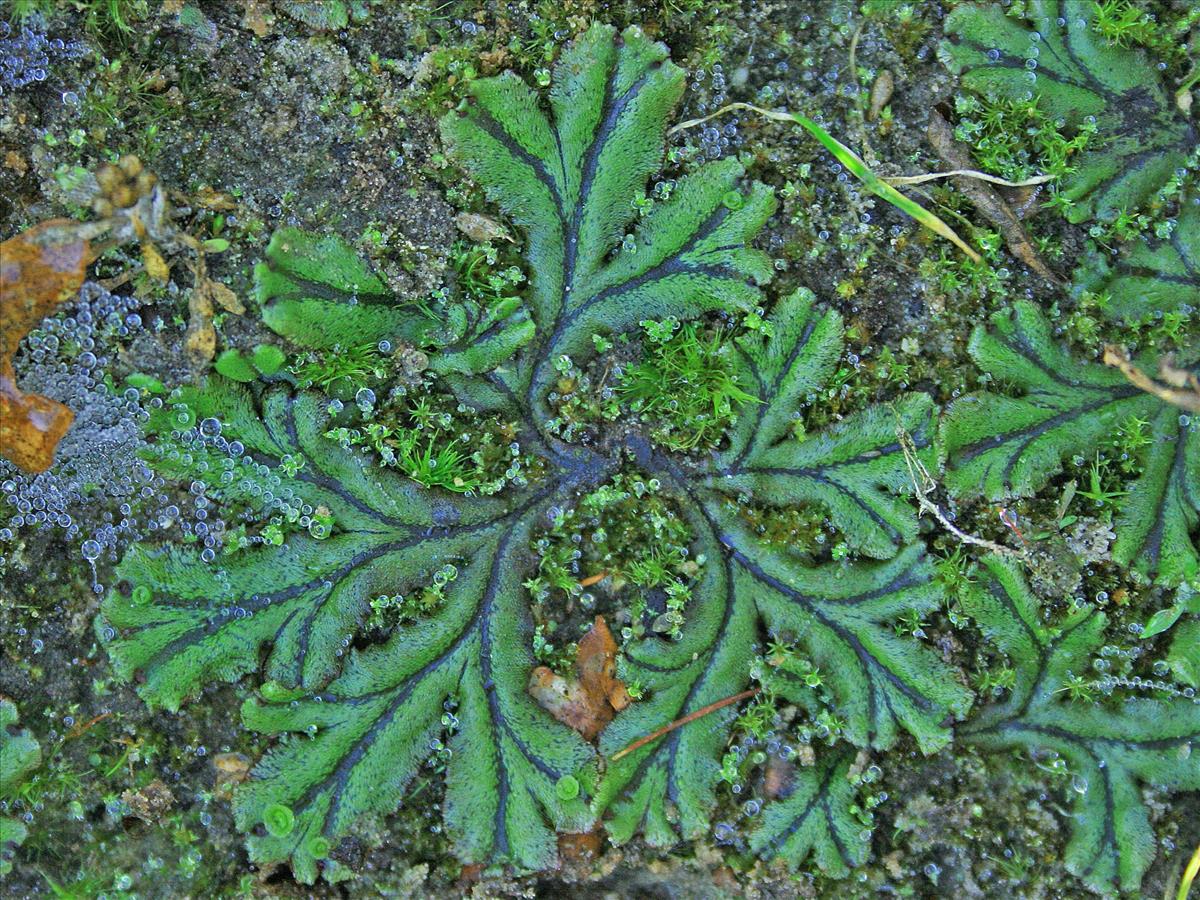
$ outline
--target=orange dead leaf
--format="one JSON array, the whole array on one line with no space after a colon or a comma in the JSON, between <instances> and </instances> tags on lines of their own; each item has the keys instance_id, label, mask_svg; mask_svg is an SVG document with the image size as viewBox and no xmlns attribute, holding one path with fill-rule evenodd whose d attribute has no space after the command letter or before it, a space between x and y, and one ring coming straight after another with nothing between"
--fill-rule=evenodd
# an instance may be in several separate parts
<instances>
[{"instance_id":1,"label":"orange dead leaf","mask_svg":"<svg viewBox=\"0 0 1200 900\"><path fill-rule=\"evenodd\" d=\"M455 887L465 896L471 890L472 886L482 879L484 870L484 865L480 863L463 864L458 880Z\"/></svg>"},{"instance_id":2,"label":"orange dead leaf","mask_svg":"<svg viewBox=\"0 0 1200 900\"><path fill-rule=\"evenodd\" d=\"M598 615L593 626L578 643L576 658L576 678L566 679L544 666L536 668L531 674L529 688L531 695L557 719L575 729L588 741L594 741L618 711L628 706L630 699L623 682L615 676L617 645L603 617Z\"/></svg>"},{"instance_id":3,"label":"orange dead leaf","mask_svg":"<svg viewBox=\"0 0 1200 900\"><path fill-rule=\"evenodd\" d=\"M73 413L64 405L41 395L20 393L12 360L18 345L26 334L80 288L92 257L89 242L78 234L76 223L64 218L42 223L0 243L0 453L25 471L42 472L51 466L57 445L73 421Z\"/></svg>"},{"instance_id":4,"label":"orange dead leaf","mask_svg":"<svg viewBox=\"0 0 1200 900\"><path fill-rule=\"evenodd\" d=\"M609 576L607 572L600 572L580 580L579 583L580 587L587 588L599 583Z\"/></svg>"}]
</instances>

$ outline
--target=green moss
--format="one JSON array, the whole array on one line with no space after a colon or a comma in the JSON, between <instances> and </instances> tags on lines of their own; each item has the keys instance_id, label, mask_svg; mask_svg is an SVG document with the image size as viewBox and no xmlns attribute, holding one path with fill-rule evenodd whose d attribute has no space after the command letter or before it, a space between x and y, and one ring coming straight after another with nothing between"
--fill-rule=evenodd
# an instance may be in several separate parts
<instances>
[{"instance_id":1,"label":"green moss","mask_svg":"<svg viewBox=\"0 0 1200 900\"><path fill-rule=\"evenodd\" d=\"M641 361L625 368L616 378L616 391L629 413L647 423L654 440L662 446L675 451L704 450L714 448L737 413L749 414L756 399L739 385L733 358L736 351L728 333L694 323L681 324L676 320L641 322L643 353Z\"/></svg>"},{"instance_id":2,"label":"green moss","mask_svg":"<svg viewBox=\"0 0 1200 900\"><path fill-rule=\"evenodd\" d=\"M1042 109L1036 96L1028 100L1000 98L992 99L975 95L959 94L955 99L956 124L955 137L971 148L975 160L983 170L1012 181L1020 181L1042 175L1062 178L1074 172L1075 157L1088 146L1097 129L1095 121L1084 120L1068 137L1064 132L1068 127L1065 119L1055 120Z\"/></svg>"},{"instance_id":3,"label":"green moss","mask_svg":"<svg viewBox=\"0 0 1200 900\"><path fill-rule=\"evenodd\" d=\"M538 604L534 615L552 635L563 601L581 604L585 618L598 608L596 581L620 602L621 635L625 641L657 633L678 637L685 620L684 610L691 597L691 587L703 563L691 557L692 532L674 503L662 494L660 481L635 474L618 473L611 481L580 497L572 508L560 511L545 533L535 539L534 550L538 558L536 575L524 583Z\"/></svg>"}]
</instances>

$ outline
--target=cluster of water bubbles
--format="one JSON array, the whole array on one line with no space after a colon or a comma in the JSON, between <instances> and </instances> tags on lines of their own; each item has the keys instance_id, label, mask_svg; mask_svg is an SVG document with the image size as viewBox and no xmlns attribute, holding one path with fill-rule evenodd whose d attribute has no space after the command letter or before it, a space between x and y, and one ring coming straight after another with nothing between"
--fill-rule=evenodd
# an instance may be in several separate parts
<instances>
[{"instance_id":1,"label":"cluster of water bubbles","mask_svg":"<svg viewBox=\"0 0 1200 900\"><path fill-rule=\"evenodd\" d=\"M34 532L60 533L94 569L100 559L115 560L119 550L150 532L169 528L180 516L179 506L165 493L166 483L143 461L142 425L149 419L149 403L138 389L114 390L106 381L106 369L122 340L145 330L136 298L116 296L93 282L82 286L76 308L48 321L26 339L14 360L22 391L44 394L69 406L76 418L57 448L55 463L47 472L31 475L0 458L0 571L6 566L5 547Z\"/></svg>"},{"instance_id":2,"label":"cluster of water bubbles","mask_svg":"<svg viewBox=\"0 0 1200 900\"><path fill-rule=\"evenodd\" d=\"M727 155L731 147L736 147L738 135L738 120L735 116L720 120L713 120L702 126L699 135L700 150L703 157L709 159L717 159ZM694 72L690 86L693 91L704 91L706 79L708 95L697 103L697 109L702 114L718 111L727 101L727 79L721 64L713 64L710 78L703 68Z\"/></svg>"},{"instance_id":3,"label":"cluster of water bubbles","mask_svg":"<svg viewBox=\"0 0 1200 900\"><path fill-rule=\"evenodd\" d=\"M310 504L304 501L286 482L304 466L303 458L298 455L285 455L276 469L256 459L241 442L222 433L224 427L218 419L211 417L198 420L187 406L177 405L174 412L175 429L154 445L151 452L164 468L194 473L199 477L190 483L189 492L197 509L191 519L180 523L184 534L194 536L201 547L201 561L213 563L226 531L225 521L208 519L210 483L215 483L217 492L231 504L244 506L252 519L278 515L282 521L305 530L315 539L322 540L330 535L328 520ZM245 545L269 542L269 536L245 536L241 540Z\"/></svg>"},{"instance_id":4,"label":"cluster of water bubbles","mask_svg":"<svg viewBox=\"0 0 1200 900\"><path fill-rule=\"evenodd\" d=\"M1092 684L1107 696L1118 690L1134 692L1153 692L1161 695L1200 702L1195 689L1189 686L1180 687L1168 679L1171 674L1171 665L1165 660L1156 660L1152 667L1154 678L1135 676L1113 672L1113 662L1123 668L1131 665L1144 655L1144 649L1138 646L1123 648L1109 644L1101 648L1099 657L1093 660L1092 668L1100 675Z\"/></svg>"},{"instance_id":5,"label":"cluster of water bubbles","mask_svg":"<svg viewBox=\"0 0 1200 900\"><path fill-rule=\"evenodd\" d=\"M284 528L304 530L318 540L329 536L329 520L289 488L281 474L255 458L215 417L199 418L173 394L165 399L134 387L113 389L106 369L125 340L147 331L136 299L114 295L95 283L84 284L76 308L48 321L25 340L14 361L22 390L55 398L75 412L75 422L58 446L55 463L46 473L28 474L0 458L0 572L6 565L5 547L39 532L62 536L92 568L94 591L103 592L96 567L116 562L128 545L147 538L187 542L199 548L202 562L213 564L227 539L241 547L274 540L269 534L232 536L224 520L216 514L212 493L229 500L252 520L277 515ZM152 415L165 416L166 428L156 425L157 440L148 444L143 432ZM285 458L280 468L287 475L302 468L304 460ZM193 476L177 485L158 471ZM163 322L150 323L157 330Z\"/></svg>"},{"instance_id":6,"label":"cluster of water bubbles","mask_svg":"<svg viewBox=\"0 0 1200 900\"><path fill-rule=\"evenodd\" d=\"M77 41L65 42L61 39L50 39L41 31L27 23L17 28L0 18L0 94L21 88L33 82L46 81L52 60L81 57L87 50L85 45Z\"/></svg>"}]
</instances>

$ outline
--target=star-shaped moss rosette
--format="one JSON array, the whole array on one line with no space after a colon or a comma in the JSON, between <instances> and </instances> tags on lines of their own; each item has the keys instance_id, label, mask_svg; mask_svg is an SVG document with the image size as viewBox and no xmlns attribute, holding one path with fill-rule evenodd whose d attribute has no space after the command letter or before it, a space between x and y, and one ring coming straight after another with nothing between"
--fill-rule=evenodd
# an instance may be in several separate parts
<instances>
[{"instance_id":1,"label":"star-shaped moss rosette","mask_svg":"<svg viewBox=\"0 0 1200 900\"><path fill-rule=\"evenodd\" d=\"M213 378L205 389L181 391L152 421L160 470L182 479L202 473L220 498L307 522L322 508L322 529L206 564L196 549L136 547L119 566L123 587L105 601L100 632L122 674L141 674L140 692L151 703L174 708L207 684L261 670L266 682L243 712L248 727L283 736L237 794L237 816L259 861L289 858L304 881L364 814L392 811L436 740L447 745L445 817L463 859L539 870L555 861L555 830L583 830L611 800L613 834L627 838L641 821L652 841L707 829L729 717L652 742L577 795L561 788L584 774L595 751L529 698L530 624L525 588L531 534L553 508L612 475L628 450L684 508L706 566L679 642L648 640L628 646L627 672L644 680L648 694L604 734L601 752L744 686L761 626L794 637L836 675L829 689L856 745L884 748L906 729L929 751L948 740L947 716L964 712L970 698L932 653L891 630L892 618L939 603L910 509L899 498L908 477L895 438L898 420L928 449L934 407L922 394L861 415L802 443L790 435L790 417L805 392L821 387L841 349L841 319L801 291L777 304L765 339L742 341L740 367L757 400L723 455L686 469L635 435L608 455L560 442L550 431L547 398L558 357L586 354L595 334L621 333L647 317L693 318L709 310L752 310L773 267L747 244L774 209L770 190L745 181L736 160L709 163L680 181L670 198L635 223L632 201L663 161L666 122L683 89L683 73L642 33L596 27L582 36L557 65L546 116L537 95L512 73L474 83L469 101L442 122L449 149L525 233L531 280L527 312L511 304L477 317L456 310L440 323L389 296L381 281L339 242L286 229L276 235L256 276L266 323L297 343L317 350L376 341L437 343L429 362L468 405L520 422L522 445L545 462L542 478L491 497L450 495L381 469L327 437L329 404L315 393ZM881 561L810 568L762 546L738 518L736 496L780 504L819 502L860 551ZM374 646L342 652L364 622L370 597L426 583L436 576L444 582L445 605ZM791 840L763 847L799 860L808 847ZM207 421L220 421L219 437L205 438Z\"/></svg>"},{"instance_id":2,"label":"star-shaped moss rosette","mask_svg":"<svg viewBox=\"0 0 1200 900\"><path fill-rule=\"evenodd\" d=\"M209 548L136 546L125 556L96 627L116 666L150 704L174 709L212 683L259 674L259 689L241 710L246 727L277 737L235 796L235 813L256 862L289 861L300 881L341 877L340 846L366 817L395 811L430 756L444 776L442 816L463 861L527 872L555 865L558 832L588 831L600 819L618 843L639 834L658 846L709 832L734 714L728 705L686 726L661 730L744 690L767 642L797 649L823 674L819 685L779 672L777 693L806 714L837 717L840 738L778 793L748 837L754 852L798 867L809 857L834 876L866 859L872 829L857 799L856 756L910 740L927 754L945 746L972 701L954 669L897 622L932 611L942 600L909 502L911 454L935 470L935 406L919 392L851 415L821 433L797 436L793 416L832 377L843 348L843 322L803 288L779 299L736 344L732 376L748 397L718 450L706 457L671 454L631 421L588 444L561 440L549 403L565 358L580 360L648 318L694 319L710 311L758 311L773 265L749 244L775 208L771 192L730 159L699 166L640 217L636 201L664 159L666 126L684 87L684 73L642 32L595 26L565 50L555 69L547 102L512 73L473 82L469 99L441 122L448 150L522 232L530 281L525 297L428 311L399 298L341 241L282 228L255 275L266 324L298 346L335 358L363 345L420 346L431 371L469 409L510 423L514 444L539 463L492 494L424 486L331 435L347 415L318 390L298 389L276 374L239 383L213 375L205 388L179 390L149 421L155 467L168 478L192 482L251 521L272 516L286 525L274 540L216 556ZM531 538L577 500L633 464L687 521L696 571L678 640L632 637L623 645L619 677L643 689L591 745L532 700ZM856 558L816 564L762 540L744 508L785 510L816 505ZM381 633L368 625L374 597L433 589L440 601Z\"/></svg>"}]
</instances>

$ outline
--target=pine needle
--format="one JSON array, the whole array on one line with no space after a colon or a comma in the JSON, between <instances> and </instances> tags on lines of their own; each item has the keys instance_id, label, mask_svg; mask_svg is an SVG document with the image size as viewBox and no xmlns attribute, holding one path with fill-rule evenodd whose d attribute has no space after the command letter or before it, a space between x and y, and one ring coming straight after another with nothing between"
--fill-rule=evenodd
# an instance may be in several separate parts
<instances>
[{"instance_id":1,"label":"pine needle","mask_svg":"<svg viewBox=\"0 0 1200 900\"><path fill-rule=\"evenodd\" d=\"M720 709L759 694L759 688L753 688L725 698L710 704L672 722L633 742L610 757L610 761L614 762L662 736L693 721Z\"/></svg>"}]
</instances>

